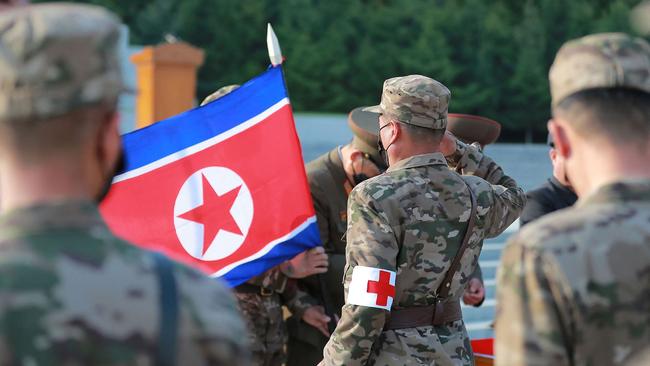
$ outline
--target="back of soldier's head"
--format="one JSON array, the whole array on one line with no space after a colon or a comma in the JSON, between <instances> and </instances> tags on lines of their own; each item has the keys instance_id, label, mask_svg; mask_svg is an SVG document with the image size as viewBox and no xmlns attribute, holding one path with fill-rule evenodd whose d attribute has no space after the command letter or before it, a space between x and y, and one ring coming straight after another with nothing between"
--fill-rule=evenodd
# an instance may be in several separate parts
<instances>
[{"instance_id":1,"label":"back of soldier's head","mask_svg":"<svg viewBox=\"0 0 650 366\"><path fill-rule=\"evenodd\" d=\"M650 138L650 46L645 40L618 33L608 33L588 36L568 42L559 50L549 74L554 116L567 120L569 127L582 137L588 139L598 139L618 144L626 143L646 147Z\"/></svg>"},{"instance_id":2,"label":"back of soldier's head","mask_svg":"<svg viewBox=\"0 0 650 366\"><path fill-rule=\"evenodd\" d=\"M49 146L75 143L65 138L76 136L88 127L83 124L101 123L92 119L100 118L115 109L118 95L124 88L118 60L119 22L113 15L99 7L85 5L63 4L42 4L17 7L0 13L0 125L3 141L22 150L28 150L40 146L45 153Z\"/></svg>"}]
</instances>

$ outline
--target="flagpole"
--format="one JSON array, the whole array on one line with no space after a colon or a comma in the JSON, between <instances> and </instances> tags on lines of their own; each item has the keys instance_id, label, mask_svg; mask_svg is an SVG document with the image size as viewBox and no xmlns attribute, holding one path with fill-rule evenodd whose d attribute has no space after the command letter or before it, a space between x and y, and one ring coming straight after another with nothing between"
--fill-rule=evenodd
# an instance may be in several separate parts
<instances>
[{"instance_id":1,"label":"flagpole","mask_svg":"<svg viewBox=\"0 0 650 366\"><path fill-rule=\"evenodd\" d=\"M270 23L267 23L267 47L270 61L272 66L275 67L281 65L284 60L278 39ZM330 333L333 333L336 327L335 312L328 300L328 296L327 285L323 274L316 274L318 280L325 313L329 316L331 320L328 324L328 329ZM285 84L286 86L286 79ZM288 87L287 92L288 94Z\"/></svg>"},{"instance_id":2,"label":"flagpole","mask_svg":"<svg viewBox=\"0 0 650 366\"><path fill-rule=\"evenodd\" d=\"M283 64L283 59L282 52L276 35L270 23L267 23L267 46L269 57L271 63L274 67Z\"/></svg>"}]
</instances>

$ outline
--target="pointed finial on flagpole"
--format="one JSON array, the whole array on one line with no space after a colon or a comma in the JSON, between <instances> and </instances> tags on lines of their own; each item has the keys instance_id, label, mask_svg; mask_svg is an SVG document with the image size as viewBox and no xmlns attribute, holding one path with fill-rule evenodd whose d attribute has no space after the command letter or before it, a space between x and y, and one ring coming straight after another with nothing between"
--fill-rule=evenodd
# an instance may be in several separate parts
<instances>
[{"instance_id":1,"label":"pointed finial on flagpole","mask_svg":"<svg viewBox=\"0 0 650 366\"><path fill-rule=\"evenodd\" d=\"M278 40L276 36L270 23L266 23L268 24L267 29L267 45L270 61L273 66L276 66L282 64L283 60L282 54Z\"/></svg>"}]
</instances>

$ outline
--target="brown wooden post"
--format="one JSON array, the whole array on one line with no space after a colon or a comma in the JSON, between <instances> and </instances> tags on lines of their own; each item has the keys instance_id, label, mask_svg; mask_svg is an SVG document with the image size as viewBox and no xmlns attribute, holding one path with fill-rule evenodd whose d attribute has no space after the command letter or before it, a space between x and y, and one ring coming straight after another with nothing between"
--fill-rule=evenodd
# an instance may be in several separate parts
<instances>
[{"instance_id":1,"label":"brown wooden post","mask_svg":"<svg viewBox=\"0 0 650 366\"><path fill-rule=\"evenodd\" d=\"M145 47L142 51L131 56L131 61L136 65L137 82L136 128L145 127L153 123L180 113L193 107L196 95L196 80L197 70L204 60L204 51L184 42L172 43Z\"/></svg>"}]
</instances>

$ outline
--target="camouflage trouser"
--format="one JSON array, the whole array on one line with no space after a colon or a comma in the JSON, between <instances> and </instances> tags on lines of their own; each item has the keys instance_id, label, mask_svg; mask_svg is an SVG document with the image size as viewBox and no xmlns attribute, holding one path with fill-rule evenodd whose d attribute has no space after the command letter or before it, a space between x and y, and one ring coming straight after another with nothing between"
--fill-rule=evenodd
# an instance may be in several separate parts
<instances>
[{"instance_id":1,"label":"camouflage trouser","mask_svg":"<svg viewBox=\"0 0 650 366\"><path fill-rule=\"evenodd\" d=\"M264 296L254 293L236 293L240 309L243 316L247 323L250 337L251 350L253 355L253 365L258 366L281 366L285 361L284 345L286 341L286 335L285 324L283 318L281 300L279 295L275 293L270 296Z\"/></svg>"},{"instance_id":2,"label":"camouflage trouser","mask_svg":"<svg viewBox=\"0 0 650 366\"><path fill-rule=\"evenodd\" d=\"M387 366L406 366L425 365L448 366L473 366L475 362L471 348L470 340L466 331L463 320L459 320L442 326L429 326L383 331L375 345L366 365Z\"/></svg>"}]
</instances>

